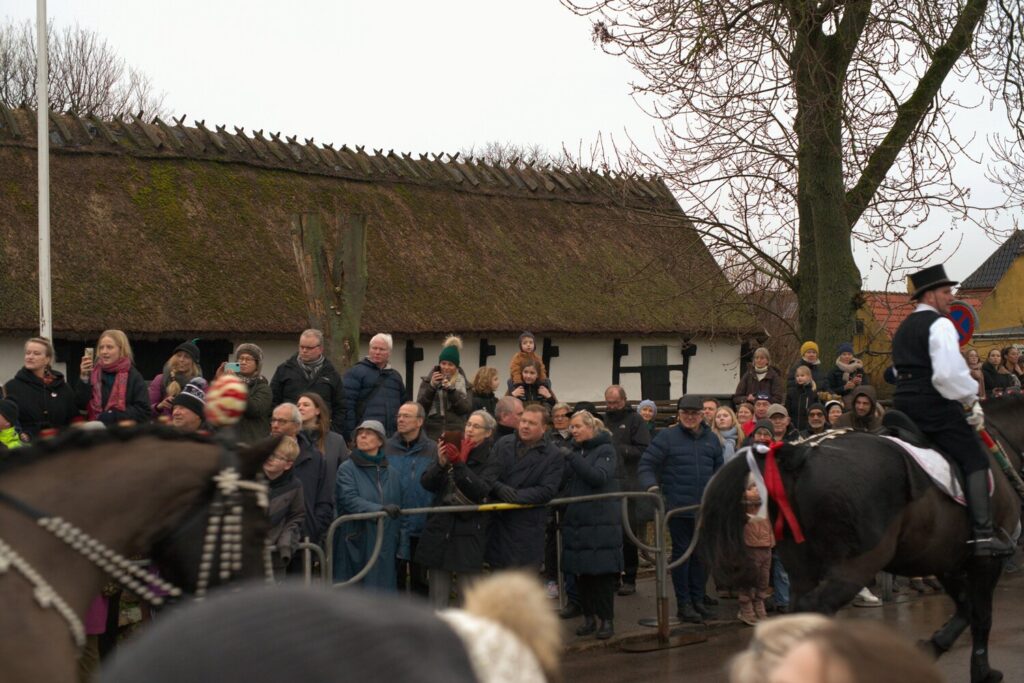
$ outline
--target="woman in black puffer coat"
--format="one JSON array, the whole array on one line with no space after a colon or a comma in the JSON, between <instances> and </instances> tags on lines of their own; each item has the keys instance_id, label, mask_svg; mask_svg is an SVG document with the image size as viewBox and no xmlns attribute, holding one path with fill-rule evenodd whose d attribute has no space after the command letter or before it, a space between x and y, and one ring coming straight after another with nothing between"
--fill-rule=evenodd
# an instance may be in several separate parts
<instances>
[{"instance_id":1,"label":"woman in black puffer coat","mask_svg":"<svg viewBox=\"0 0 1024 683\"><path fill-rule=\"evenodd\" d=\"M595 633L598 639L608 639L614 634L614 596L620 574L624 567L622 547L622 509L620 500L568 503L562 521L563 553L563 572L576 575L584 621L575 633L582 636ZM619 491L616 467L616 452L609 433L602 422L586 411L574 413L571 423L574 441L572 449L566 451L567 477L566 496L573 497ZM595 616L602 621L599 628Z\"/></svg>"},{"instance_id":2,"label":"woman in black puffer coat","mask_svg":"<svg viewBox=\"0 0 1024 683\"><path fill-rule=\"evenodd\" d=\"M428 569L429 599L436 609L447 608L452 585L452 572L458 575L460 597L464 595L465 581L482 573L487 542L488 513L428 513L423 532L417 545L414 560ZM496 421L486 410L477 410L467 418L461 448L447 443L438 448L438 459L425 470L421 478L423 488L434 493L434 507L482 504L501 472L501 462L490 458Z\"/></svg>"},{"instance_id":3,"label":"woman in black puffer coat","mask_svg":"<svg viewBox=\"0 0 1024 683\"><path fill-rule=\"evenodd\" d=\"M7 397L18 405L21 432L32 439L37 438L41 431L48 429L60 430L79 417L74 392L61 373L51 367L55 359L53 345L48 338L36 337L26 341L24 365L4 387Z\"/></svg>"}]
</instances>

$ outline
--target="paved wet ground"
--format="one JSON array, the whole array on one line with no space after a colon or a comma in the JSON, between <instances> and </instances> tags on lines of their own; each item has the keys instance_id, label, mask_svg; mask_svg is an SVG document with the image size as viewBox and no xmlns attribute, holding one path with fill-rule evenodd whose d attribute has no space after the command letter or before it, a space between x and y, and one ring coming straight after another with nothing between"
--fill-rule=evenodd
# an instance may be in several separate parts
<instances>
[{"instance_id":1,"label":"paved wet ground","mask_svg":"<svg viewBox=\"0 0 1024 683\"><path fill-rule=\"evenodd\" d=\"M566 635L570 650L564 661L565 680L569 682L610 683L621 681L719 683L726 681L724 668L730 657L747 646L752 629L723 619L704 627L691 626L673 632L702 633L708 635L708 642L649 653L630 653L621 651L617 645L642 637L643 632L654 632L636 625L638 617L654 614L654 580L641 581L638 595L616 599L616 639L608 647L596 647L592 639L580 639L571 634L579 620L566 624ZM1019 573L1005 576L997 590L993 632L990 642L991 661L994 667L1003 671L1007 682L1024 682L1024 575ZM879 608L847 608L840 613L840 619L881 619L912 640L926 638L946 620L952 611L952 602L943 595L923 595L898 604L888 604ZM938 662L949 683L968 682L969 634L965 634L949 653ZM721 616L735 617L736 602L723 600L717 609Z\"/></svg>"}]
</instances>

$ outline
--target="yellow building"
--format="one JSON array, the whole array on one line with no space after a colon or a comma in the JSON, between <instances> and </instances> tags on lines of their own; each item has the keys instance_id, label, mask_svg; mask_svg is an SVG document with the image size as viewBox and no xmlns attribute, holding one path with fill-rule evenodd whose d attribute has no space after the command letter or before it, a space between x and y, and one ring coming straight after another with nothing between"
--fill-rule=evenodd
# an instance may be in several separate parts
<instances>
[{"instance_id":1,"label":"yellow building","mask_svg":"<svg viewBox=\"0 0 1024 683\"><path fill-rule=\"evenodd\" d=\"M991 348L1000 348L1013 344L1024 345L1024 257L1024 231L1016 230L980 267L961 283L958 294L960 298L970 297L980 300L982 306L976 306L979 320L972 344L983 356Z\"/></svg>"}]
</instances>

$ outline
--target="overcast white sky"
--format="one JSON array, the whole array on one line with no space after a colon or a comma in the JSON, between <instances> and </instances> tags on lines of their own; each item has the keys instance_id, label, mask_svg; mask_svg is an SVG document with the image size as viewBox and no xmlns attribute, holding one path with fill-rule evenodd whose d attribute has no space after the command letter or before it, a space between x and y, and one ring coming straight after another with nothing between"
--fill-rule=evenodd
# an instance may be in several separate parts
<instances>
[{"instance_id":1,"label":"overcast white sky","mask_svg":"<svg viewBox=\"0 0 1024 683\"><path fill-rule=\"evenodd\" d=\"M110 0L48 0L48 12L58 27L76 23L100 32L125 59L150 75L173 113L208 122L314 137L316 141L416 152L450 152L496 140L539 145L551 150L586 148L601 134L623 141L627 134L644 147L653 148L653 125L629 96L633 72L624 60L603 54L590 40L589 21L566 10L555 0L520 0L510 3L452 0L437 3L403 0L371 2L308 0L287 3L258 0L179 0L169 3ZM958 280L964 278L997 247L978 230L951 225L951 219L939 216L929 226L955 245L961 228L965 237L958 253L946 262L947 272ZM30 0L0 0L0 15L18 19L35 19L35 3ZM976 188L975 203L996 196L984 187L981 171L968 168L965 160L963 170ZM857 257L871 289L885 284L869 268L865 250ZM984 111L974 111L969 125L984 129Z\"/></svg>"}]
</instances>

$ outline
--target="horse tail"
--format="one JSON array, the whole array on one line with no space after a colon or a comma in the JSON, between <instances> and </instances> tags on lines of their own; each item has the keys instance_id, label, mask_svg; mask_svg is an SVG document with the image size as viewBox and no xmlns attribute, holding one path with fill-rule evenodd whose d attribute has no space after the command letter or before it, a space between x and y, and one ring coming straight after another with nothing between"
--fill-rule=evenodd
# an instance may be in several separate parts
<instances>
[{"instance_id":1,"label":"horse tail","mask_svg":"<svg viewBox=\"0 0 1024 683\"><path fill-rule=\"evenodd\" d=\"M742 449L733 459L718 471L705 488L700 512L699 525L701 541L699 547L702 560L712 573L718 585L733 587L753 585L755 578L744 539L744 528L748 519L743 502L743 497L747 487L750 471L745 455L748 449Z\"/></svg>"}]
</instances>

